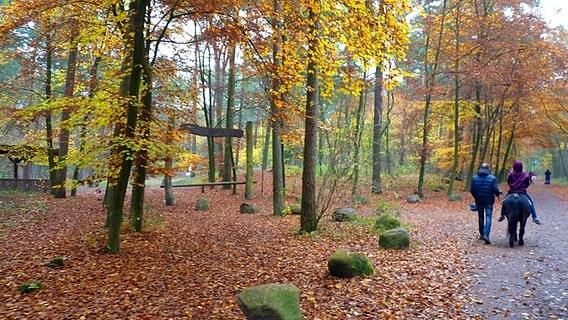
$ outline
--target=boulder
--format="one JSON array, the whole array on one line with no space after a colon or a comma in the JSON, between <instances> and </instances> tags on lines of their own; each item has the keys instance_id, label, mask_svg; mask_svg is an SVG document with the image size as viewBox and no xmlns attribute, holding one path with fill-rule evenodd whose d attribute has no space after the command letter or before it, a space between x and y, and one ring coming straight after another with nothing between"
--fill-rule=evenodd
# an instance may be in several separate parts
<instances>
[{"instance_id":1,"label":"boulder","mask_svg":"<svg viewBox=\"0 0 568 320\"><path fill-rule=\"evenodd\" d=\"M407 197L407 203L416 203L420 202L420 197L417 195L411 195Z\"/></svg>"},{"instance_id":2,"label":"boulder","mask_svg":"<svg viewBox=\"0 0 568 320\"><path fill-rule=\"evenodd\" d=\"M401 222L391 214L382 214L377 220L375 224L375 228L378 230L388 230L396 228L401 227Z\"/></svg>"},{"instance_id":3,"label":"boulder","mask_svg":"<svg viewBox=\"0 0 568 320\"><path fill-rule=\"evenodd\" d=\"M63 267L64 265L64 260L62 257L59 257L52 259L50 262L46 263L45 264L46 267L54 268Z\"/></svg>"},{"instance_id":4,"label":"boulder","mask_svg":"<svg viewBox=\"0 0 568 320\"><path fill-rule=\"evenodd\" d=\"M300 304L300 291L296 286L289 284L266 284L248 288L241 293L238 297L238 304L248 320L302 320Z\"/></svg>"},{"instance_id":5,"label":"boulder","mask_svg":"<svg viewBox=\"0 0 568 320\"><path fill-rule=\"evenodd\" d=\"M449 200L452 201L463 201L463 196L460 194L452 194L450 195L449 196Z\"/></svg>"},{"instance_id":6,"label":"boulder","mask_svg":"<svg viewBox=\"0 0 568 320\"><path fill-rule=\"evenodd\" d=\"M242 203L240 207L240 213L245 213L252 214L257 213L259 212L259 208L253 205L246 203Z\"/></svg>"},{"instance_id":7,"label":"boulder","mask_svg":"<svg viewBox=\"0 0 568 320\"><path fill-rule=\"evenodd\" d=\"M353 221L357 219L357 213L356 209L352 208L341 208L336 210L332 213L332 217L333 221L344 222L349 221Z\"/></svg>"},{"instance_id":8,"label":"boulder","mask_svg":"<svg viewBox=\"0 0 568 320\"><path fill-rule=\"evenodd\" d=\"M404 249L408 248L410 244L410 240L409 235L406 229L401 227L389 230L382 233L379 238L379 247L383 249Z\"/></svg>"},{"instance_id":9,"label":"boulder","mask_svg":"<svg viewBox=\"0 0 568 320\"><path fill-rule=\"evenodd\" d=\"M351 278L357 276L366 276L371 275L375 272L373 266L370 260L364 255L360 253L351 252L345 249L338 249L328 261L328 268L331 275L340 278Z\"/></svg>"},{"instance_id":10,"label":"boulder","mask_svg":"<svg viewBox=\"0 0 568 320\"><path fill-rule=\"evenodd\" d=\"M351 203L354 205L361 205L366 204L369 202L368 198L362 195L356 194L354 195L353 195L351 199Z\"/></svg>"},{"instance_id":11,"label":"boulder","mask_svg":"<svg viewBox=\"0 0 568 320\"><path fill-rule=\"evenodd\" d=\"M210 204L208 199L203 197L198 199L196 209L201 211L205 211L210 209Z\"/></svg>"}]
</instances>

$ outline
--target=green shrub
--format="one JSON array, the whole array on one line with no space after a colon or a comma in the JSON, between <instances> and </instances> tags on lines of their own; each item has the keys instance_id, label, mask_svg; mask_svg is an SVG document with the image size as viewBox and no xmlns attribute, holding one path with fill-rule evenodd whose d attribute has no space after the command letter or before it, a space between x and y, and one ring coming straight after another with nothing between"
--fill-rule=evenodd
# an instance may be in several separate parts
<instances>
[{"instance_id":1,"label":"green shrub","mask_svg":"<svg viewBox=\"0 0 568 320\"><path fill-rule=\"evenodd\" d=\"M18 287L18 291L23 294L32 292L38 290L42 289L43 287L42 283L39 281L31 281L33 282L28 282L23 284Z\"/></svg>"}]
</instances>

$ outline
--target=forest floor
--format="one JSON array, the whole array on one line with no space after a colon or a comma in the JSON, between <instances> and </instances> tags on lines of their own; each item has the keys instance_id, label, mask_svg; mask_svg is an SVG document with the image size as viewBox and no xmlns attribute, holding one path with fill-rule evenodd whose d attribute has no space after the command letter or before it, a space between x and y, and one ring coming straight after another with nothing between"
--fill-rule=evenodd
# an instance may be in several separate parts
<instances>
[{"instance_id":1,"label":"forest floor","mask_svg":"<svg viewBox=\"0 0 568 320\"><path fill-rule=\"evenodd\" d=\"M76 197L54 199L44 194L0 193L0 319L246 319L237 304L237 296L247 287L268 283L292 283L300 289L303 319L568 319L567 252L566 230L568 226L568 187L538 183L530 188L543 225L528 224L524 247L508 248L505 222L497 223L500 206L496 205L490 246L478 240L477 215L467 209L472 196L464 192L464 201L449 202L444 192L427 191L420 203L408 204L405 197L413 193L412 187L400 186L402 178L393 184L387 183L382 195L368 195L372 201L357 208L363 219L355 223L336 223L331 221L328 213L321 219L319 233L298 235L299 216L274 217L272 212L270 173L256 177L253 200L243 201L244 186L239 186L235 195L230 190L208 189L203 194L200 187L175 189L175 206L165 206L163 192L159 187L147 187L144 232L135 234L126 224L121 235L121 254L106 254L105 209L102 204L103 191L95 188L81 189ZM378 233L371 232L376 211L400 213L400 219L410 227L411 247L407 250L378 250ZM365 278L339 279L329 275L326 262L337 248L347 248L367 255L375 266L375 274ZM288 178L286 202L292 203L299 194L300 180ZM19 285L32 281L41 281L42 289L24 295L18 292ZM260 214L241 214L238 209L244 201L260 208ZM333 198L332 209L349 206L349 196L340 194ZM195 206L199 197L207 197L211 203L211 211L196 211ZM44 264L57 257L64 257L65 265L59 268L48 268Z\"/></svg>"}]
</instances>

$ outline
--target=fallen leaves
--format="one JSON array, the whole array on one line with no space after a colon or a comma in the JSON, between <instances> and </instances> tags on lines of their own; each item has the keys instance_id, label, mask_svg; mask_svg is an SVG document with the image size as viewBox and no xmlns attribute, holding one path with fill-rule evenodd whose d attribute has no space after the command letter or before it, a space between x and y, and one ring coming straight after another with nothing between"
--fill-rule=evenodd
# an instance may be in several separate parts
<instances>
[{"instance_id":1,"label":"fallen leaves","mask_svg":"<svg viewBox=\"0 0 568 320\"><path fill-rule=\"evenodd\" d=\"M337 224L326 222L327 233L302 236L295 233L299 225L298 216L275 217L271 215L272 204L266 196L257 193L252 202L262 210L258 215L239 214L241 195L232 195L230 190L207 190L204 195L197 189L176 189L176 205L172 207L163 206L163 190L147 188L148 208L144 232L137 234L125 228L121 241L122 254L114 255L105 253L106 232L102 227L106 213L98 199L98 193L87 190L63 201L40 195L32 196L46 209L21 212L9 216L10 225L4 225L0 239L0 305L0 318L27 318L46 319L54 317L112 319L120 318L139 319L174 318L215 319L245 319L236 302L236 296L248 287L268 283L290 283L300 287L302 312L306 319L423 319L469 319L463 308L465 302L484 303L468 296L472 276L467 274L464 256L473 229L454 216L464 203L447 203L442 195L424 199L420 204L404 207L401 218L412 227L411 234L412 242L410 250L383 251L378 249L378 234L348 233ZM369 257L375 268L375 274L369 277L340 280L327 273L327 261L336 249L341 247L350 248ZM18 285L33 280L41 281L44 289L23 295L17 292ZM212 199L212 209L206 212L194 210L196 199L203 196ZM55 269L48 268L43 265L55 257L65 257L65 266ZM360 211L372 215L373 208L360 207ZM341 236L334 236L334 227L341 232Z\"/></svg>"}]
</instances>

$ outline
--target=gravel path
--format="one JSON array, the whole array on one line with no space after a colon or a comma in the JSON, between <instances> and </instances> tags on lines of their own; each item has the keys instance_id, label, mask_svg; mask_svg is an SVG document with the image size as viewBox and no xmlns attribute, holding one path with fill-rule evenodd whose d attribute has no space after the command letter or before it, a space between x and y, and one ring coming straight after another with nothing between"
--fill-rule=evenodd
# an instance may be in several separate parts
<instances>
[{"instance_id":1,"label":"gravel path","mask_svg":"<svg viewBox=\"0 0 568 320\"><path fill-rule=\"evenodd\" d=\"M550 187L541 180L528 189L535 202L538 215L542 223L539 227L528 218L525 236L525 245L509 248L505 222L497 222L501 208L498 202L494 213L491 237L492 245L485 245L483 241L473 240L467 257L475 302L466 309L474 319L564 319L568 319L568 202L546 191Z\"/></svg>"}]
</instances>

